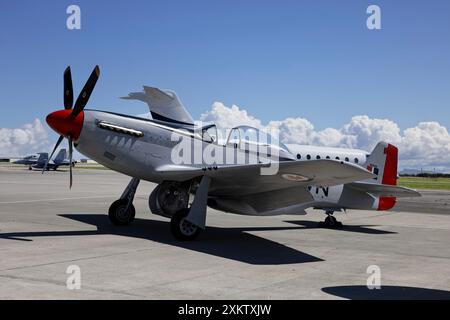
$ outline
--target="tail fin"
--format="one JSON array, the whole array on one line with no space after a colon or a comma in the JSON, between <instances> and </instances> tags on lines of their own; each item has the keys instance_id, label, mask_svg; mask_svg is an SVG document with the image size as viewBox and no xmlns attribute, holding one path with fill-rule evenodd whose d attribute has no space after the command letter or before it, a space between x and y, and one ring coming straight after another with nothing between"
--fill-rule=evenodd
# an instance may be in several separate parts
<instances>
[{"instance_id":1,"label":"tail fin","mask_svg":"<svg viewBox=\"0 0 450 320\"><path fill-rule=\"evenodd\" d=\"M45 164L46 160L47 162L48 157L48 153L39 153L39 158L38 156L37 164Z\"/></svg>"},{"instance_id":2,"label":"tail fin","mask_svg":"<svg viewBox=\"0 0 450 320\"><path fill-rule=\"evenodd\" d=\"M376 146L372 152L368 157L366 163L366 168L377 176L374 180L379 184L396 185L397 183L397 176L398 154L398 149L394 146L385 142L379 142Z\"/></svg>"},{"instance_id":3,"label":"tail fin","mask_svg":"<svg viewBox=\"0 0 450 320\"><path fill-rule=\"evenodd\" d=\"M58 164L59 163L63 162L67 155L67 150L65 149L61 149L58 153L54 159L54 163Z\"/></svg>"},{"instance_id":4,"label":"tail fin","mask_svg":"<svg viewBox=\"0 0 450 320\"><path fill-rule=\"evenodd\" d=\"M398 148L385 142L379 142L367 159L366 164L366 168L377 176L375 179L377 184L390 185L397 185L397 177L398 155ZM387 210L392 208L396 202L396 197L379 196L378 210Z\"/></svg>"}]
</instances>

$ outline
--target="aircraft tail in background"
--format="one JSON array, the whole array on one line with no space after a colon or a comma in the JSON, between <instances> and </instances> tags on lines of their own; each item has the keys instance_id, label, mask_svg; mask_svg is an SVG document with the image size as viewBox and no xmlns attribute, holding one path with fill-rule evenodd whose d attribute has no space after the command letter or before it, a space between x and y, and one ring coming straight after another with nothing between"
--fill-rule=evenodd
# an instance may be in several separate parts
<instances>
[{"instance_id":1,"label":"aircraft tail in background","mask_svg":"<svg viewBox=\"0 0 450 320\"><path fill-rule=\"evenodd\" d=\"M37 162L37 164L45 164L46 160L47 162L48 157L48 153L38 153L39 155Z\"/></svg>"},{"instance_id":2,"label":"aircraft tail in background","mask_svg":"<svg viewBox=\"0 0 450 320\"><path fill-rule=\"evenodd\" d=\"M377 176L374 179L377 184L392 185L397 185L397 178L398 156L398 149L394 145L383 142L379 142L376 146L372 152L367 158L365 166L371 172Z\"/></svg>"},{"instance_id":3,"label":"aircraft tail in background","mask_svg":"<svg viewBox=\"0 0 450 320\"><path fill-rule=\"evenodd\" d=\"M366 192L377 197L378 201L377 210L388 210L395 207L397 197L408 196L408 197L421 196L418 192L414 190L402 187L396 187L398 175L398 149L394 145L383 142L379 142L368 157L365 165L367 169L376 175L375 181L375 185L372 179L371 183L361 184L356 183L352 185L354 187L366 189Z\"/></svg>"},{"instance_id":4,"label":"aircraft tail in background","mask_svg":"<svg viewBox=\"0 0 450 320\"><path fill-rule=\"evenodd\" d=\"M54 160L54 163L57 164L61 163L66 159L67 155L67 150L65 149L61 149L56 156Z\"/></svg>"}]
</instances>

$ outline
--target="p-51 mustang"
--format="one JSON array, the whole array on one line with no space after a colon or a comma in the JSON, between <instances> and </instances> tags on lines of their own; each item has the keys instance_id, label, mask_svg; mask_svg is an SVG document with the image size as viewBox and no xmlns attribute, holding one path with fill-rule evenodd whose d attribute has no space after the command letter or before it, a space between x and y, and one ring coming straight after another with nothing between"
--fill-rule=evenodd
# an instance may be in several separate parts
<instances>
[{"instance_id":1,"label":"p-51 mustang","mask_svg":"<svg viewBox=\"0 0 450 320\"><path fill-rule=\"evenodd\" d=\"M134 220L135 212L133 201L135 192L141 179L159 184L149 196L149 206L152 213L170 218L170 231L179 240L194 240L206 224L207 207L238 214L258 216L288 214L305 214L305 209L311 207L323 209L327 214L325 224L329 226L338 224L332 212L348 209L387 210L394 206L396 197L419 195L416 191L396 186L397 170L397 149L388 143L379 143L371 154L358 150L336 149L302 146L295 146L295 153L281 143L276 143L271 136L263 143L249 139L248 131L259 134L257 129L244 126L233 128L226 142L219 144L217 130L214 124L198 127L173 91L144 87L144 92L131 93L124 99L136 99L148 103L153 120L103 111L84 109L100 74L100 67L96 66L74 104L70 66L64 71L64 109L49 114L45 121L60 135L52 154L65 137L69 142L69 158L72 159L73 145L81 153L111 169L133 177L119 199L112 203L109 209L109 218L114 225L128 225ZM194 161L198 153L211 155ZM70 168L70 186L72 186L72 172Z\"/></svg>"}]
</instances>

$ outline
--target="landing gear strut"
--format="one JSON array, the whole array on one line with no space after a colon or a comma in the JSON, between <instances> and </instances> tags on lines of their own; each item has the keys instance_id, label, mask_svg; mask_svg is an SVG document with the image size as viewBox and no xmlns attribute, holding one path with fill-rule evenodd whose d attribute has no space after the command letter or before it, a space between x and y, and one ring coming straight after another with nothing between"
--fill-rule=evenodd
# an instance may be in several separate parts
<instances>
[{"instance_id":1,"label":"landing gear strut","mask_svg":"<svg viewBox=\"0 0 450 320\"><path fill-rule=\"evenodd\" d=\"M328 210L324 213L328 214L324 221L319 222L319 226L321 227L328 228L342 228L342 223L338 221L337 220L333 215L334 211Z\"/></svg>"},{"instance_id":2,"label":"landing gear strut","mask_svg":"<svg viewBox=\"0 0 450 320\"><path fill-rule=\"evenodd\" d=\"M134 221L135 215L135 209L133 203L135 193L141 179L133 178L128 185L123 193L120 198L112 203L109 209L108 214L110 220L113 224L117 226L121 226L128 225Z\"/></svg>"},{"instance_id":3,"label":"landing gear strut","mask_svg":"<svg viewBox=\"0 0 450 320\"><path fill-rule=\"evenodd\" d=\"M210 181L210 177L206 176L203 176L199 185L196 191L194 200L190 208L185 208L178 211L172 215L170 223L170 229L173 235L177 240L186 241L194 240L199 234L202 229L205 229L206 222L207 200Z\"/></svg>"},{"instance_id":4,"label":"landing gear strut","mask_svg":"<svg viewBox=\"0 0 450 320\"><path fill-rule=\"evenodd\" d=\"M186 218L191 210L186 208L187 209L182 209L174 214L171 219L170 224L170 229L172 234L177 240L184 241L194 240L198 236L201 231L200 227L199 227L192 223L186 220Z\"/></svg>"}]
</instances>

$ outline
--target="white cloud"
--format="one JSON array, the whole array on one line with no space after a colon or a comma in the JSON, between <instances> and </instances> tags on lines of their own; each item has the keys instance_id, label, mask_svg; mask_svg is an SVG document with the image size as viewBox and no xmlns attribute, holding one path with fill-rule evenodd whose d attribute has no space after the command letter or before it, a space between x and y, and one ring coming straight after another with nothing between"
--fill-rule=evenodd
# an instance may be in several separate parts
<instances>
[{"instance_id":1,"label":"white cloud","mask_svg":"<svg viewBox=\"0 0 450 320\"><path fill-rule=\"evenodd\" d=\"M206 122L210 121L216 123L217 126L224 129L230 129L238 122L239 125L247 125L252 126L258 128L262 128L261 121L252 116L248 114L246 110L241 110L237 105L232 105L230 108L225 106L222 102L214 102L212 106L211 110L201 115L200 120Z\"/></svg>"},{"instance_id":2,"label":"white cloud","mask_svg":"<svg viewBox=\"0 0 450 320\"><path fill-rule=\"evenodd\" d=\"M348 123L339 128L327 128L323 130L316 130L311 122L303 118L289 118L279 121L271 121L265 125L258 119L250 115L244 110L234 105L230 108L219 102L215 102L210 110L201 116L201 121L214 121L221 128L229 128L243 124L250 125L270 132L274 129L278 130L280 140L287 144L303 144L336 147L356 148L371 151L378 141L385 141L395 145L399 148L400 168L435 169L450 171L450 136L446 128L437 122L421 122L417 126L401 131L397 124L391 120L385 119L372 119L365 115L354 116Z\"/></svg>"},{"instance_id":3,"label":"white cloud","mask_svg":"<svg viewBox=\"0 0 450 320\"><path fill-rule=\"evenodd\" d=\"M405 167L422 167L442 169L450 169L450 136L446 128L437 122L421 122L415 127L406 129L402 138L401 147L401 153Z\"/></svg>"},{"instance_id":4,"label":"white cloud","mask_svg":"<svg viewBox=\"0 0 450 320\"><path fill-rule=\"evenodd\" d=\"M39 119L35 119L32 124L26 124L20 128L11 129L7 128L0 128L0 156L22 156L24 155L48 150L50 145L48 138L47 130Z\"/></svg>"},{"instance_id":5,"label":"white cloud","mask_svg":"<svg viewBox=\"0 0 450 320\"><path fill-rule=\"evenodd\" d=\"M280 140L285 143L306 144L313 145L339 147L356 148L371 151L377 142L383 140L398 146L400 154L400 168L431 169L450 171L450 135L447 129L437 122L421 122L416 126L402 131L395 122L387 119L372 119L365 115L353 116L350 121L339 128L327 128L323 130L316 130L311 122L303 118L288 118L284 120L271 121L265 124L244 110L235 105L228 107L219 102L215 102L209 111L201 115L200 121L214 121L220 129L229 129L238 125L249 125L269 132L278 131ZM49 140L48 129L39 119L35 119L32 124L26 124L20 128L13 129L5 128L0 128L0 156L21 156L37 152L50 151L54 143L53 134ZM74 153L75 157L85 157ZM67 147L66 143L61 147Z\"/></svg>"}]
</instances>

